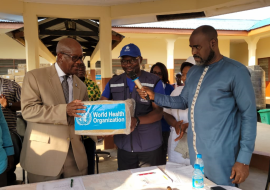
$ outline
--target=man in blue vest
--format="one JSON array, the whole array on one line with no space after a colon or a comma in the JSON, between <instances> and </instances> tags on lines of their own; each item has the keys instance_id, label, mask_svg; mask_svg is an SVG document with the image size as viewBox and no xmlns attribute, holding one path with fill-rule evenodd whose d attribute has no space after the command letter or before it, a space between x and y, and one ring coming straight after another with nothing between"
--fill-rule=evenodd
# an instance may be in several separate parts
<instances>
[{"instance_id":1,"label":"man in blue vest","mask_svg":"<svg viewBox=\"0 0 270 190\"><path fill-rule=\"evenodd\" d=\"M140 162L149 164L152 166L161 165L162 161L161 159L162 149L162 130L160 121L162 117L163 109L152 102L142 99L137 92L135 88L135 83L129 78L128 73L134 70L143 86L147 86L155 92L165 94L161 79L153 74L140 70L140 63L142 62L142 58L140 50L135 44L128 44L122 48L120 53L121 65L125 73L114 77L108 82L102 95L101 100L124 100L132 98L136 101L135 117L131 117L131 134L127 135L114 135L114 142L118 148L118 170L124 170L138 168Z\"/></svg>"}]
</instances>

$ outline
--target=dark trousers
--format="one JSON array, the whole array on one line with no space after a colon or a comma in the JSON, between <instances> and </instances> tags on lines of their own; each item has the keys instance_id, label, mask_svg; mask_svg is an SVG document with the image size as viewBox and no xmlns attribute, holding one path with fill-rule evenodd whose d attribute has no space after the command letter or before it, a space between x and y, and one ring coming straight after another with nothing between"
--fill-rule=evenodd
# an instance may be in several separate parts
<instances>
[{"instance_id":1,"label":"dark trousers","mask_svg":"<svg viewBox=\"0 0 270 190\"><path fill-rule=\"evenodd\" d=\"M118 161L118 170L125 170L139 168L139 163L141 162L149 164L152 166L162 165L161 155L162 153L162 146L157 149L152 151L146 152L130 152L120 149L119 148L117 153Z\"/></svg>"},{"instance_id":2,"label":"dark trousers","mask_svg":"<svg viewBox=\"0 0 270 190\"><path fill-rule=\"evenodd\" d=\"M15 166L11 168L7 173L7 181L8 185L13 185L16 180L16 176L15 172L16 168L16 165L13 165Z\"/></svg>"},{"instance_id":3,"label":"dark trousers","mask_svg":"<svg viewBox=\"0 0 270 190\"><path fill-rule=\"evenodd\" d=\"M4 187L7 186L7 174L5 170L1 175L0 173L0 187Z\"/></svg>"},{"instance_id":4,"label":"dark trousers","mask_svg":"<svg viewBox=\"0 0 270 190\"><path fill-rule=\"evenodd\" d=\"M162 132L163 139L162 150L162 165L165 165L167 161L167 157L168 145L168 140L170 135L170 131L166 131Z\"/></svg>"},{"instance_id":5,"label":"dark trousers","mask_svg":"<svg viewBox=\"0 0 270 190\"><path fill-rule=\"evenodd\" d=\"M86 138L88 139L84 139L84 144L87 156L88 162L88 175L95 174L95 159L96 143L90 138Z\"/></svg>"}]
</instances>

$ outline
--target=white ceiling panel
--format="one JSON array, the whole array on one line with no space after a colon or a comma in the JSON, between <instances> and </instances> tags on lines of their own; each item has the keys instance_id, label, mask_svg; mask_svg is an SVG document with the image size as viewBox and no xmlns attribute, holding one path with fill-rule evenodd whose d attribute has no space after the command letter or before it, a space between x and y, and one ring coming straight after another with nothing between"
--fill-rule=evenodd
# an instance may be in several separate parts
<instances>
[{"instance_id":1,"label":"white ceiling panel","mask_svg":"<svg viewBox=\"0 0 270 190\"><path fill-rule=\"evenodd\" d=\"M160 1L158 0L22 0L20 1L28 2L41 3L58 4L63 4L80 5L85 5L102 6L110 6L122 4L135 3L151 1Z\"/></svg>"}]
</instances>

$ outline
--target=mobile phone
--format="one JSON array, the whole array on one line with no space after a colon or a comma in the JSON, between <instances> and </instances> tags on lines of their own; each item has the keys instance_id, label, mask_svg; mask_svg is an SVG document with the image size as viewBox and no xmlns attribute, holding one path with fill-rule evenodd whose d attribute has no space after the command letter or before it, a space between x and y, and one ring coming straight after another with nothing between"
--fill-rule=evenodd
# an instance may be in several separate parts
<instances>
[{"instance_id":1,"label":"mobile phone","mask_svg":"<svg viewBox=\"0 0 270 190\"><path fill-rule=\"evenodd\" d=\"M209 189L214 190L227 190L225 188L218 186L214 186L216 187L212 187Z\"/></svg>"}]
</instances>

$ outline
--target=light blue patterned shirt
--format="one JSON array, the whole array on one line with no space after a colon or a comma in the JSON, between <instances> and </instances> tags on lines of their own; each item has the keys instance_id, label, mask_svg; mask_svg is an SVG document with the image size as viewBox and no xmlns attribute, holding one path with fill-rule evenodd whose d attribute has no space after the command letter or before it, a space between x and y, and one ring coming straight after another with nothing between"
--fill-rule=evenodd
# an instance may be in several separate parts
<instances>
[{"instance_id":1,"label":"light blue patterned shirt","mask_svg":"<svg viewBox=\"0 0 270 190\"><path fill-rule=\"evenodd\" d=\"M211 64L203 79L194 108L194 118L196 137L196 146L198 153L202 155L205 167L205 175L216 184L221 185L229 185L233 186L231 179L230 181L231 169L236 161L245 164L249 164L254 149L257 125L257 119L255 98L254 91L251 81L248 69L240 63L224 56L219 62ZM176 97L155 94L155 103L160 106L175 109L182 109L190 108L192 103L195 92L200 78L206 66L194 66L188 71L186 84L180 96ZM191 127L191 113L189 109L189 117L188 140L189 149L191 164L194 164L196 157L193 145L193 133Z\"/></svg>"}]
</instances>

